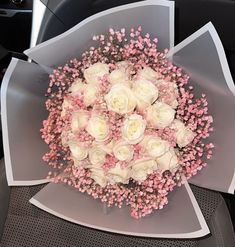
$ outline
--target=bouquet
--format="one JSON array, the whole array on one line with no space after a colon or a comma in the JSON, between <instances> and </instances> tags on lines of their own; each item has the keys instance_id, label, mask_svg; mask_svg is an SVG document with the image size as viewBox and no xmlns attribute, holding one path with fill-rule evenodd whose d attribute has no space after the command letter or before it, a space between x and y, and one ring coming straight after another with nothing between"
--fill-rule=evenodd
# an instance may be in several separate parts
<instances>
[{"instance_id":1,"label":"bouquet","mask_svg":"<svg viewBox=\"0 0 235 247\"><path fill-rule=\"evenodd\" d=\"M102 230L131 235L166 238L194 238L204 236L210 232L187 181L198 186L228 193L234 193L235 177L233 157L235 136L234 123L235 88L220 40L213 25L209 23L174 47L174 1L147 0L107 10L90 17L66 32L24 52L36 63L13 59L5 75L1 90L1 106L4 152L7 179L10 186L25 186L49 183L30 199L30 203L49 213L74 223Z\"/></svg>"},{"instance_id":2,"label":"bouquet","mask_svg":"<svg viewBox=\"0 0 235 247\"><path fill-rule=\"evenodd\" d=\"M42 136L51 149L42 157L52 168L58 168L59 172L50 172L48 177L57 183L62 182L67 184L104 202L109 206L115 205L121 208L123 203L130 205L132 217L138 218L148 215L156 209L160 209L168 203L167 195L175 186L179 186L207 165L203 158L211 159L213 144L205 142L212 130L213 117L208 114L208 102L204 94L197 98L194 95L193 86L188 83L189 76L165 58L167 51L161 52L157 48L158 38L151 39L148 33L143 36L141 27L136 29L132 28L128 37L124 28L118 31L110 28L109 35L99 35L92 38L99 43L98 48L92 47L84 52L81 60L73 59L67 64L55 70L50 76L50 82L47 92L46 108L49 112L48 118L43 121Z\"/></svg>"}]
</instances>

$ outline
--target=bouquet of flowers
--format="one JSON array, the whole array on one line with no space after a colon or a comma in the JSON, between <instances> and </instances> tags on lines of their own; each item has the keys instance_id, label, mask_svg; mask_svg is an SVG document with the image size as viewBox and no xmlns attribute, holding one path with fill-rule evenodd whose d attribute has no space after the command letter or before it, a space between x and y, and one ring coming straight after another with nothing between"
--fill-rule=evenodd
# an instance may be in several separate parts
<instances>
[{"instance_id":1,"label":"bouquet of flowers","mask_svg":"<svg viewBox=\"0 0 235 247\"><path fill-rule=\"evenodd\" d=\"M189 76L166 59L167 49L163 53L158 50L156 37L152 41L149 34L143 35L140 26L137 30L131 29L130 37L126 37L124 28L119 31L109 29L109 35L99 35L92 38L99 43L98 48L92 47L84 53L81 60L74 59L64 66L57 69L50 76L50 83L48 88L46 106L50 116L43 122L42 137L50 147L50 151L45 154L44 159L50 165L60 170L59 174L50 172L48 178L52 178L56 182L63 182L91 195L95 198L99 198L109 206L114 205L121 207L124 201L131 207L131 215L136 219L149 214L155 209L161 209L168 202L167 195L177 185L181 185L186 177L187 179L194 175L206 165L202 157L211 158L213 145L204 141L213 129L211 125L214 119L208 113L208 103L204 94L199 98L194 98L193 87L188 85Z\"/></svg>"},{"instance_id":2,"label":"bouquet of flowers","mask_svg":"<svg viewBox=\"0 0 235 247\"><path fill-rule=\"evenodd\" d=\"M235 186L235 175L233 158L235 133L234 124L235 87L228 66L221 42L212 24L208 24L174 47L174 1L147 0L104 11L88 18L63 34L36 46L24 52L38 64L13 59L5 75L1 90L1 107L4 151L7 180L10 186L25 186L49 183L30 199L31 203L43 210L69 221L97 229L131 235L167 238L192 238L204 236L210 232L187 181L198 186L224 192L233 193Z\"/></svg>"}]
</instances>

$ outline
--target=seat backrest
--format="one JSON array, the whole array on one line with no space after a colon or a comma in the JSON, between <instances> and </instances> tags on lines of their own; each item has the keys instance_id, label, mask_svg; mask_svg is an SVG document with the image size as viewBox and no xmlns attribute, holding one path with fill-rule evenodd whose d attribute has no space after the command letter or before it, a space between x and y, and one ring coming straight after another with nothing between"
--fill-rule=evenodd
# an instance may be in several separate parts
<instances>
[{"instance_id":1,"label":"seat backrest","mask_svg":"<svg viewBox=\"0 0 235 247\"><path fill-rule=\"evenodd\" d=\"M5 166L3 158L1 161L0 159L0 241L2 235L7 215L9 202L10 194L10 187L8 187L6 177L5 170Z\"/></svg>"}]
</instances>

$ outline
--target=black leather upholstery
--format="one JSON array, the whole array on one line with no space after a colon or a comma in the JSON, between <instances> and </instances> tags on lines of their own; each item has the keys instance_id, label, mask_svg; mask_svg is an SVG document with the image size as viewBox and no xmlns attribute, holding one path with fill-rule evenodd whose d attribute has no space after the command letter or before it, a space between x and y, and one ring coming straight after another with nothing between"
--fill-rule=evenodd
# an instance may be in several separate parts
<instances>
[{"instance_id":1,"label":"black leather upholstery","mask_svg":"<svg viewBox=\"0 0 235 247\"><path fill-rule=\"evenodd\" d=\"M5 222L7 215L9 203L10 193L10 187L8 187L6 179L5 167L4 162L2 159L0 162L0 240L4 229Z\"/></svg>"}]
</instances>

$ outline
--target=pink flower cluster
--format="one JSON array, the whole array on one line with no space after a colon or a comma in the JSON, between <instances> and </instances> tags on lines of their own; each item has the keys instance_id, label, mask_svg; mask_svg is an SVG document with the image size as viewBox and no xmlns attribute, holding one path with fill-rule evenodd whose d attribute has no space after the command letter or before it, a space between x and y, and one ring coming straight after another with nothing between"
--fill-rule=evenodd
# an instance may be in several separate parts
<instances>
[{"instance_id":1,"label":"pink flower cluster","mask_svg":"<svg viewBox=\"0 0 235 247\"><path fill-rule=\"evenodd\" d=\"M98 43L97 48L93 47L83 53L81 60L73 59L67 64L53 71L51 75L47 95L46 107L49 112L48 118L43 121L42 137L51 150L45 154L43 158L51 167L59 169L57 172L51 171L48 176L52 181L65 183L100 200L110 206L114 205L120 207L125 203L130 206L132 217L138 218L148 215L157 209L163 208L168 202L167 195L176 186L180 186L187 179L197 174L206 164L206 160L212 158L213 143L208 143L207 139L212 131L213 118L209 114L208 103L205 95L195 98L189 76L166 59L167 50L160 52L157 48L157 39L151 39L149 34L142 35L141 26L137 30L131 29L129 37L125 34L125 28L118 31L110 29L108 35L99 35L92 38ZM77 80L84 80L84 71L92 65L96 63L108 64L110 71L117 69L117 62L128 61L128 72L131 78L138 80L139 72L147 67L155 71L158 78L156 86L158 87L160 101L169 105L176 110L175 118L186 126L188 130L194 133L194 138L189 144L180 146L178 138L175 132L174 126L146 128L145 135L156 136L169 143L172 149L177 148L178 167L167 170L156 169L141 182L131 178L128 184L118 183L109 183L105 186L100 186L92 177L89 160L85 159L76 163L72 156L68 143L70 136L72 118L75 111L84 111L88 112L95 111L99 115L101 114L107 118L110 131L109 139L103 141L107 145L111 139L115 141L120 139L122 126L128 114L125 117L107 108L103 97L99 97L90 105L86 103L85 91L75 96L70 94L71 88ZM82 128L75 132L73 138L84 145L85 149L89 149L95 139L86 129ZM115 167L118 162L123 168L128 167L128 161L119 161L109 152L106 156L102 169L106 172ZM110 91L111 85L106 75L100 78L100 87L95 95L104 95ZM142 158L142 146L134 143L132 160L136 161ZM141 108L137 113L145 119L147 111ZM65 105L66 101L70 100L71 104Z\"/></svg>"}]
</instances>

